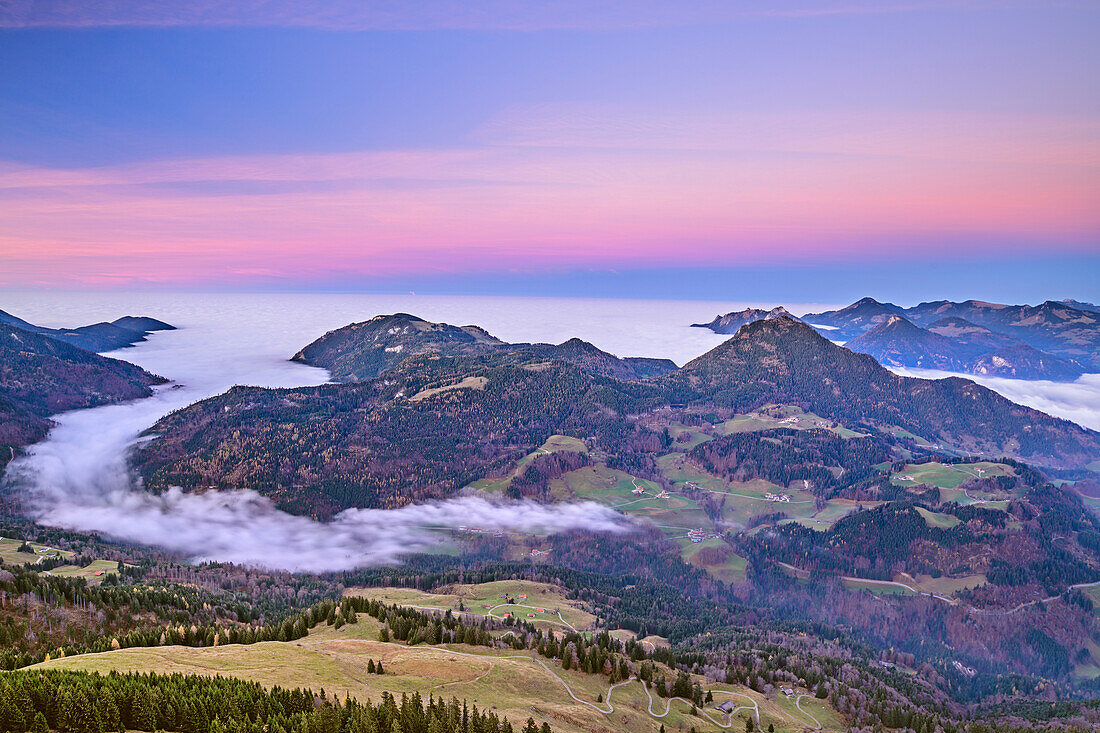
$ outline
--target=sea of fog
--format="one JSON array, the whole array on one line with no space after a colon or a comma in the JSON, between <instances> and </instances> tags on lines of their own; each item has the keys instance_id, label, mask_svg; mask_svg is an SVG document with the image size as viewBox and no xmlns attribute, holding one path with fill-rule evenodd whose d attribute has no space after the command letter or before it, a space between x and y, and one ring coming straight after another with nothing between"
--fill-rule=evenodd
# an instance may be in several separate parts
<instances>
[{"instance_id":1,"label":"sea of fog","mask_svg":"<svg viewBox=\"0 0 1100 733\"><path fill-rule=\"evenodd\" d=\"M681 365L727 338L690 325L745 306L772 307L771 303L437 296L101 293L11 293L1 296L0 309L44 326L73 326L130 315L148 315L176 325L180 330L152 334L146 342L112 353L173 381L149 399L59 415L48 437L10 465L6 478L22 492L36 519L46 525L100 533L121 540L159 546L199 560L219 560L291 570L321 571L395 562L405 553L428 549L446 540L443 530L464 525L518 532L546 532L582 528L600 531L623 531L626 519L609 508L589 503L545 505L491 501L474 496L407 506L397 510L347 510L326 524L280 512L266 499L251 491L170 492L156 497L137 488L127 468L127 454L142 433L165 414L238 385L281 387L315 385L328 380L327 372L287 361L298 349L330 330L383 313L405 312L458 325L479 324L503 340L558 342L577 336L620 356L667 357ZM1072 384L982 379L983 383L1016 400L1100 429L1100 376L1089 375ZM818 304L785 304L796 315L830 306Z\"/></svg>"}]
</instances>

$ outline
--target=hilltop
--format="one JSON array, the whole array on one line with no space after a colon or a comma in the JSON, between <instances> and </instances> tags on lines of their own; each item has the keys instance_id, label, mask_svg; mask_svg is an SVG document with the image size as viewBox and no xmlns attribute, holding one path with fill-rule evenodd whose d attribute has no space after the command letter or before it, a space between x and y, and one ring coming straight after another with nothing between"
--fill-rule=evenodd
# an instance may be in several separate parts
<instances>
[{"instance_id":1,"label":"hilltop","mask_svg":"<svg viewBox=\"0 0 1100 733\"><path fill-rule=\"evenodd\" d=\"M843 308L837 310L805 314L802 320L810 324L830 327L834 330L828 334L843 340L848 340L888 320L891 316L904 315L904 309L891 303L883 303L869 297L865 297Z\"/></svg>"},{"instance_id":2,"label":"hilltop","mask_svg":"<svg viewBox=\"0 0 1100 733\"><path fill-rule=\"evenodd\" d=\"M460 359L494 358L519 363L535 360L555 360L570 363L592 374L626 380L639 380L673 371L677 366L668 359L636 358L620 358L601 350L589 343L575 338L558 345L542 344L512 344L499 340L478 326L457 326L432 322L404 313L377 316L365 322L351 324L324 335L295 354L292 360L328 369L336 381L349 382L368 380L397 367L409 358L427 355Z\"/></svg>"},{"instance_id":3,"label":"hilltop","mask_svg":"<svg viewBox=\"0 0 1100 733\"><path fill-rule=\"evenodd\" d=\"M750 411L770 402L799 404L820 416L879 429L894 425L940 443L976 452L1020 457L1043 465L1062 467L1085 466L1100 449L1100 434L1012 402L966 379L925 380L896 376L868 355L855 353L824 338L809 325L787 318L752 322L727 341L660 380L669 387L672 402L721 407L738 412Z\"/></svg>"},{"instance_id":4,"label":"hilltop","mask_svg":"<svg viewBox=\"0 0 1100 733\"><path fill-rule=\"evenodd\" d=\"M655 387L594 376L562 361L517 367L499 360L473 364L424 355L403 362L401 367L371 381L292 389L236 388L167 416L147 431L158 437L139 448L134 459L148 487L185 486L247 487L273 497L281 509L324 517L351 506L396 507L414 501L451 495L468 483L535 449L555 433L603 436L607 442L632 440L639 432L624 415L650 407L658 399Z\"/></svg>"}]
</instances>

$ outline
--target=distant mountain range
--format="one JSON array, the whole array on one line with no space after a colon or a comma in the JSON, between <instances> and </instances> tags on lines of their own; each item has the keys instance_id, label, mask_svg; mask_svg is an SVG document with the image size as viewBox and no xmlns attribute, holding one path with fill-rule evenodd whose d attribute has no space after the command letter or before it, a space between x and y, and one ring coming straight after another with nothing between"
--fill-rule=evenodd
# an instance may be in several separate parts
<instances>
[{"instance_id":1,"label":"distant mountain range","mask_svg":"<svg viewBox=\"0 0 1100 733\"><path fill-rule=\"evenodd\" d=\"M884 365L948 370L979 375L1027 379L1072 380L1089 371L1100 371L1100 307L1078 301L1048 301L1037 306L995 304L972 300L963 302L933 301L906 308L865 298L839 310L806 314L801 320L825 331L829 338L844 341L847 348L874 356ZM718 333L729 333L736 325L776 316L778 309L769 312L750 309L721 316L705 326Z\"/></svg>"},{"instance_id":2,"label":"distant mountain range","mask_svg":"<svg viewBox=\"0 0 1100 733\"><path fill-rule=\"evenodd\" d=\"M780 306L767 311L760 309L750 308L717 316L708 323L700 323L692 324L693 327L707 328L718 334L734 334L743 326L755 321L772 319L786 316L798 320L798 319L781 306Z\"/></svg>"},{"instance_id":3,"label":"distant mountain range","mask_svg":"<svg viewBox=\"0 0 1100 733\"><path fill-rule=\"evenodd\" d=\"M1074 309L1099 313L1100 313L1100 306L1092 303L1080 301L1072 299L1065 299L1060 302Z\"/></svg>"},{"instance_id":4,"label":"distant mountain range","mask_svg":"<svg viewBox=\"0 0 1100 733\"><path fill-rule=\"evenodd\" d=\"M38 326L0 310L0 324L8 326L57 339L79 348L97 353L116 350L143 341L150 332L175 329L171 325L149 317L126 316L109 323L102 322L70 329L54 329Z\"/></svg>"},{"instance_id":5,"label":"distant mountain range","mask_svg":"<svg viewBox=\"0 0 1100 733\"><path fill-rule=\"evenodd\" d=\"M1047 354L1012 336L1000 334L957 317L944 318L934 322L925 330L899 315L892 315L871 329L844 344L850 350L872 355L881 363L888 366L914 367L992 376L1067 381L1075 379L1085 372L1084 367L1076 361Z\"/></svg>"}]
</instances>

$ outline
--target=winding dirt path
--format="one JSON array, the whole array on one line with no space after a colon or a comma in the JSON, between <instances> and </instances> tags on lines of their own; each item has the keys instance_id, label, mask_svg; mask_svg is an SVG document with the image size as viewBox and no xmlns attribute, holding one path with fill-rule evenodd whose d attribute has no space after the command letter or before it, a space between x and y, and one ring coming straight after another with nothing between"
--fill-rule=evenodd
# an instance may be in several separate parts
<instances>
[{"instance_id":1,"label":"winding dirt path","mask_svg":"<svg viewBox=\"0 0 1100 733\"><path fill-rule=\"evenodd\" d=\"M796 708L803 714L813 721L815 731L816 730L821 730L823 725L810 713L801 707L801 699L812 696L805 694L800 694L796 699L795 704Z\"/></svg>"},{"instance_id":2,"label":"winding dirt path","mask_svg":"<svg viewBox=\"0 0 1100 733\"><path fill-rule=\"evenodd\" d=\"M573 701L606 715L614 713L615 709L611 701L614 690L634 682L640 683L649 701L648 712L651 716L658 719L666 717L670 713L672 701L680 701L690 707L695 705L692 701L681 697L674 697L667 699L665 711L659 713L653 710L653 698L647 685L635 676L609 686L603 703L592 703L577 696L567 682L542 660L536 656L520 655L492 656L457 651L436 647L422 647L419 651L459 656L472 657L483 661L502 660L518 660L534 662L540 666L560 683L568 695ZM725 690L714 689L705 691L717 696L723 694L746 699L753 704L739 706L730 712L724 722L714 718L705 709L696 708L700 714L719 727L725 729L732 728L732 715L741 710L751 710L758 727L760 723L759 705L755 700L746 694ZM471 680L461 680L436 686L468 684L478 681L490 673L491 669ZM410 647L390 642L391 645L407 650ZM816 722L815 718L798 707L800 711ZM822 727L818 723L817 730Z\"/></svg>"}]
</instances>

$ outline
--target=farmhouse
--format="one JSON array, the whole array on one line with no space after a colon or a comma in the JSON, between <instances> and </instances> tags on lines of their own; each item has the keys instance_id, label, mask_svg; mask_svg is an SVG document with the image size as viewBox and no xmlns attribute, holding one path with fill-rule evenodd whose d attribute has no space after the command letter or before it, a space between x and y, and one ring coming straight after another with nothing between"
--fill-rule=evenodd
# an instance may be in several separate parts
<instances>
[{"instance_id":1,"label":"farmhouse","mask_svg":"<svg viewBox=\"0 0 1100 733\"><path fill-rule=\"evenodd\" d=\"M663 490L657 495L656 499L657 498L665 499L670 498L668 491Z\"/></svg>"},{"instance_id":2,"label":"farmhouse","mask_svg":"<svg viewBox=\"0 0 1100 733\"><path fill-rule=\"evenodd\" d=\"M644 493L645 493L645 489L643 487L637 486L639 487L634 488L631 493L635 495L640 495Z\"/></svg>"},{"instance_id":3,"label":"farmhouse","mask_svg":"<svg viewBox=\"0 0 1100 733\"><path fill-rule=\"evenodd\" d=\"M731 700L726 700L716 706L716 709L721 712L727 714L731 714L735 710L736 706L735 702Z\"/></svg>"}]
</instances>

